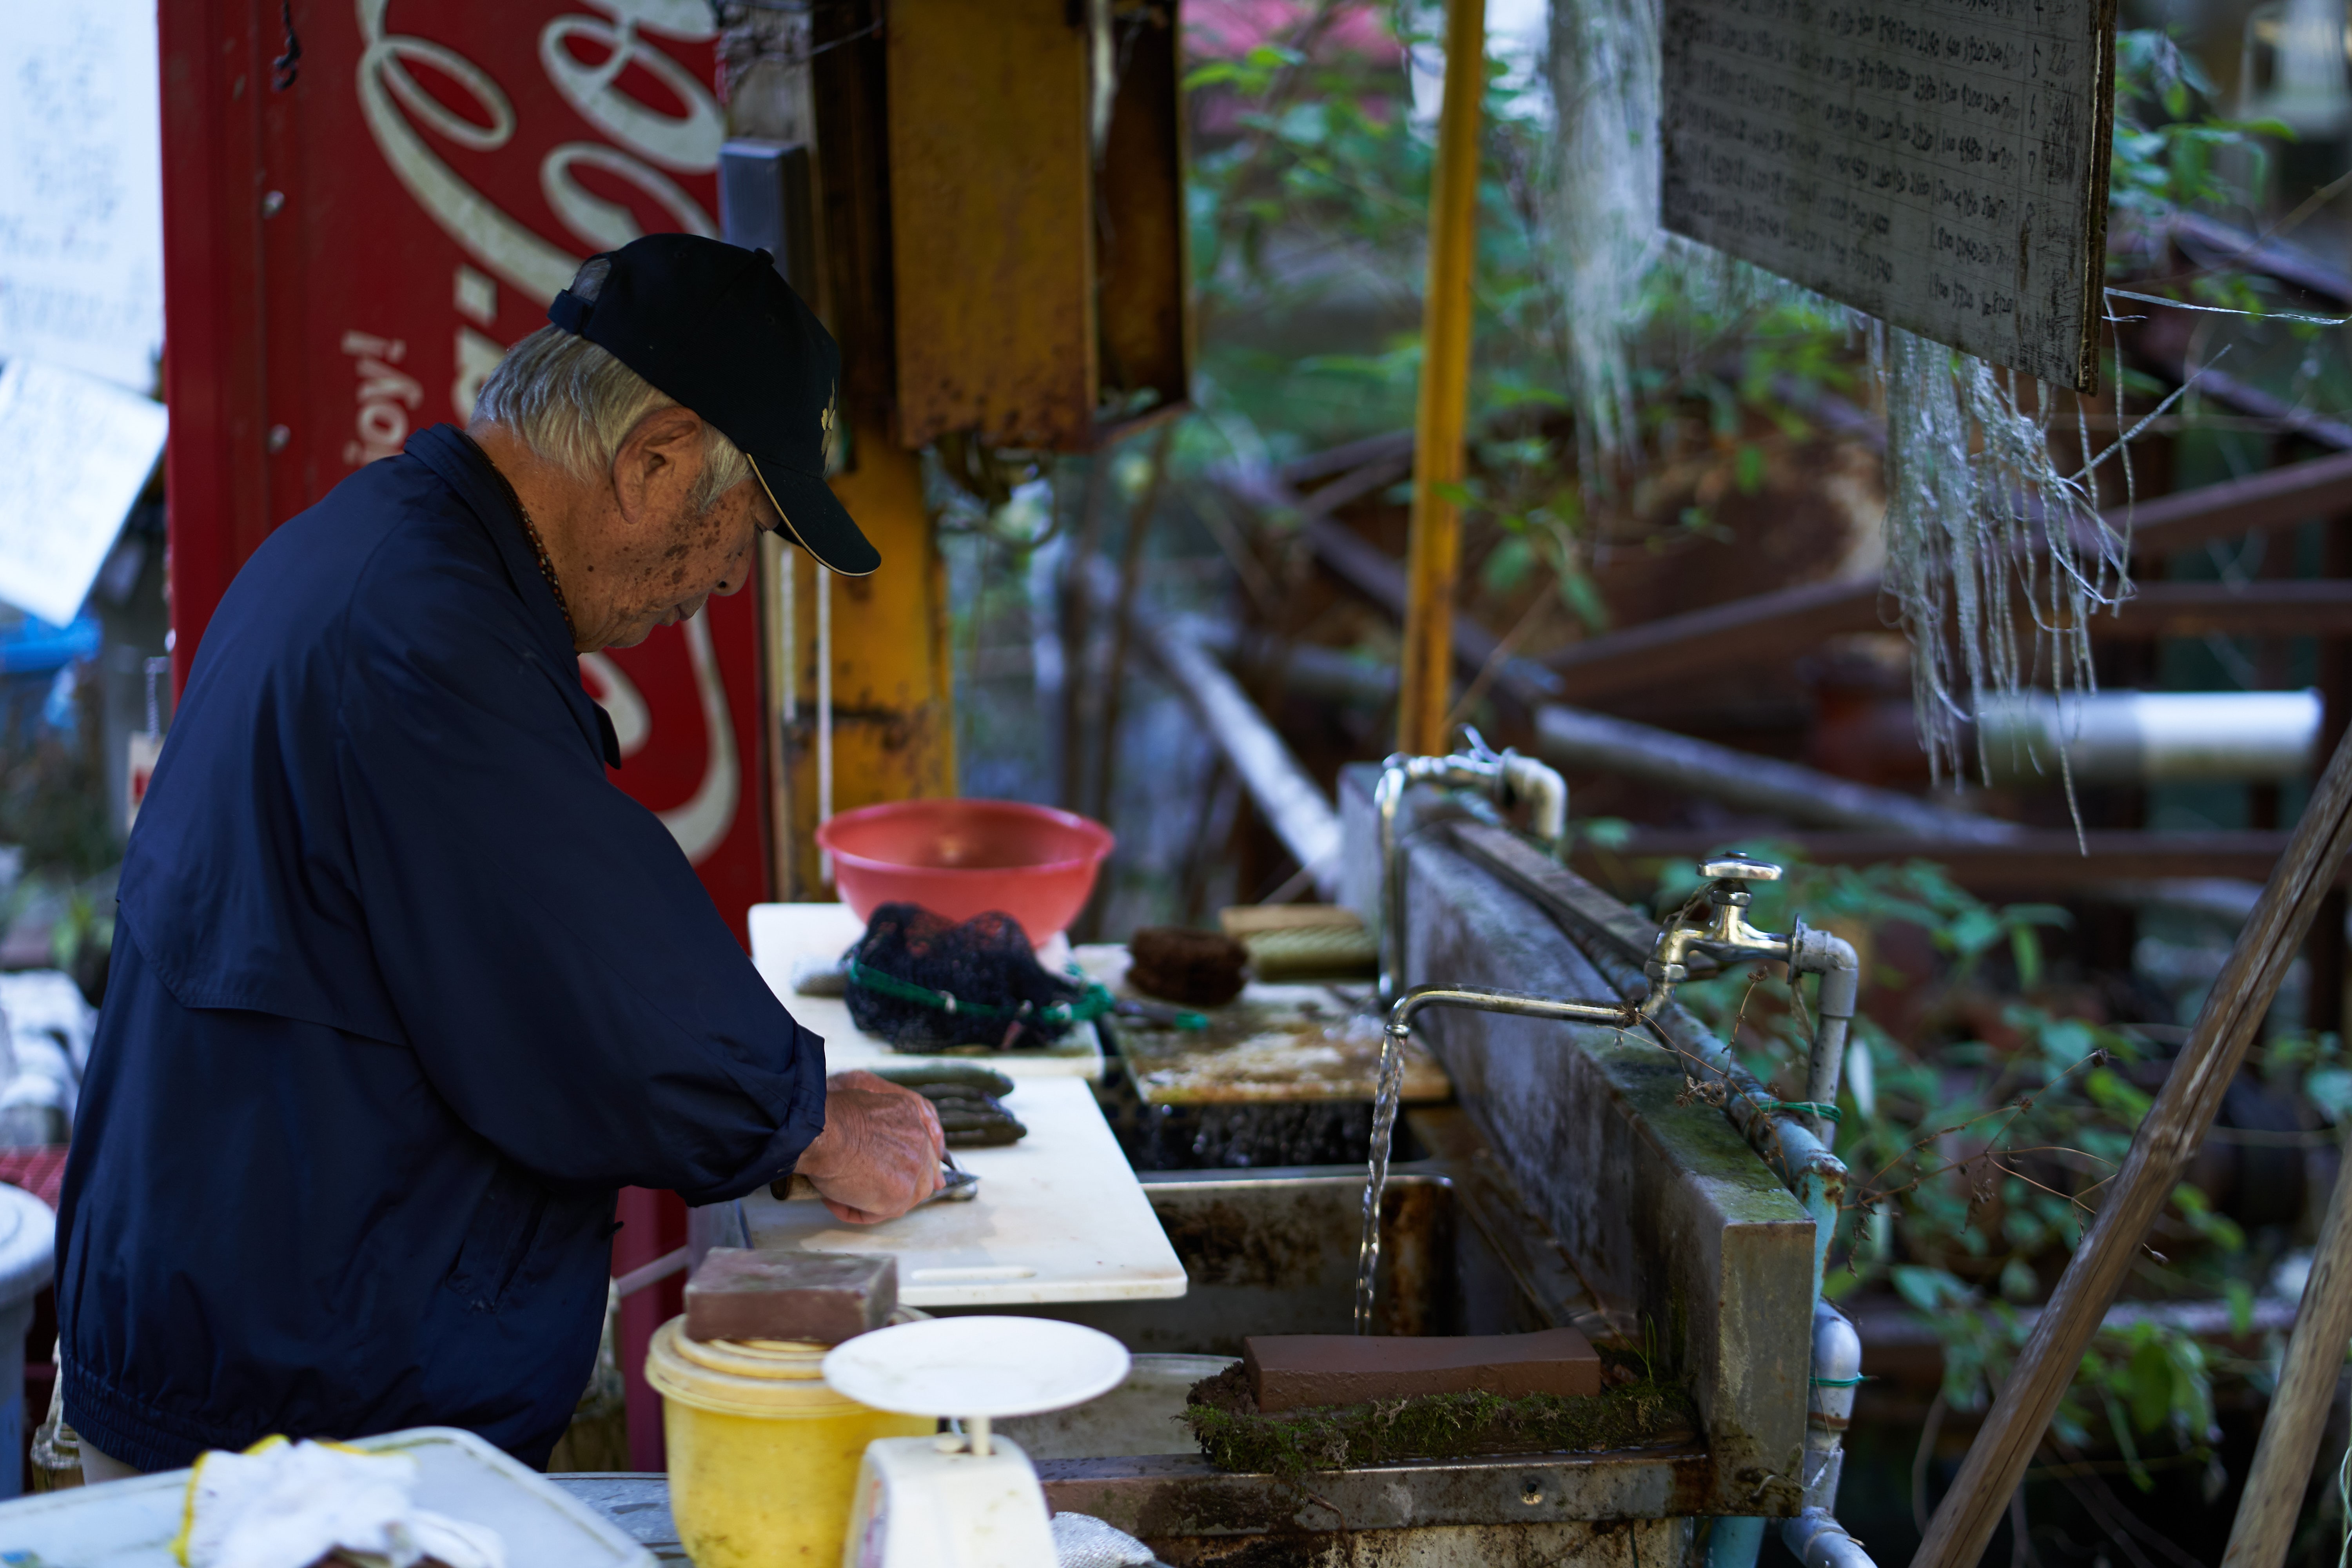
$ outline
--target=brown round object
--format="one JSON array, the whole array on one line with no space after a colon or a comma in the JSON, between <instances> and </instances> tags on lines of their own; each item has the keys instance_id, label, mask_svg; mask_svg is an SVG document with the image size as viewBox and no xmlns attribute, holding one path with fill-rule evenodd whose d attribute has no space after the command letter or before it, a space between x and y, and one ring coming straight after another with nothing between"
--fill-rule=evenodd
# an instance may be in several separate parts
<instances>
[{"instance_id":1,"label":"brown round object","mask_svg":"<svg viewBox=\"0 0 2352 1568\"><path fill-rule=\"evenodd\" d=\"M1127 980L1137 989L1163 999L1192 1006L1216 1006L1233 1000L1243 989L1249 951L1240 942L1215 931L1171 927L1139 929L1129 942L1130 963Z\"/></svg>"}]
</instances>

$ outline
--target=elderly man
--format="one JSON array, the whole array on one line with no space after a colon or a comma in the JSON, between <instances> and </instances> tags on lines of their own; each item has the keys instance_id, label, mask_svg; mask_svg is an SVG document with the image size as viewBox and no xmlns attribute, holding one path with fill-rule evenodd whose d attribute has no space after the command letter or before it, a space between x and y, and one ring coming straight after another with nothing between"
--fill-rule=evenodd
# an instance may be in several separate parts
<instances>
[{"instance_id":1,"label":"elderly man","mask_svg":"<svg viewBox=\"0 0 2352 1568\"><path fill-rule=\"evenodd\" d=\"M239 1448L271 1432L341 1438L429 1423L467 1426L531 1463L544 1462L587 1380L604 1310L617 1187L673 1188L694 1205L732 1199L797 1170L845 1221L895 1217L939 1186L940 1128L926 1101L864 1074L826 1080L822 1042L797 1026L759 979L660 822L608 782L614 732L578 680L577 653L633 643L744 585L761 531L779 528L837 572L870 573L879 561L822 479L838 354L763 254L686 236L656 236L593 261L482 388L469 429L430 428L276 531L245 566L212 620L126 858L111 974L63 1193L57 1271L65 1406L92 1478L186 1465L205 1447Z\"/></svg>"}]
</instances>

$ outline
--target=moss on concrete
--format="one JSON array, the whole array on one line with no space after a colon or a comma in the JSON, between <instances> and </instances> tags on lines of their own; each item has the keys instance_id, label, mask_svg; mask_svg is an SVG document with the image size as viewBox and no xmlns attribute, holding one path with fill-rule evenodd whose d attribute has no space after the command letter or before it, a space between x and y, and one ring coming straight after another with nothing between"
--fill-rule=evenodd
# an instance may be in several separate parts
<instances>
[{"instance_id":1,"label":"moss on concrete","mask_svg":"<svg viewBox=\"0 0 2352 1568\"><path fill-rule=\"evenodd\" d=\"M1616 1381L1601 1394L1591 1396L1530 1395L1514 1398L1476 1392L1419 1396L1353 1405L1313 1407L1269 1415L1258 1411L1240 1363L1193 1386L1183 1418L1210 1462L1225 1470L1294 1479L1307 1473L1411 1460L1440 1460L1486 1455L1593 1452L1671 1445L1693 1438L1697 1415L1683 1389L1655 1381L1634 1359L1604 1352Z\"/></svg>"}]
</instances>

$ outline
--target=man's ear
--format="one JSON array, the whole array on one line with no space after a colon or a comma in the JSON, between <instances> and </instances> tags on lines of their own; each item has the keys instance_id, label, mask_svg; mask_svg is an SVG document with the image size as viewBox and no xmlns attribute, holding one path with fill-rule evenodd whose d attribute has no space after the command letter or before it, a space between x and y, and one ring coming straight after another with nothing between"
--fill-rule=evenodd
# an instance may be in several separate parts
<instances>
[{"instance_id":1,"label":"man's ear","mask_svg":"<svg viewBox=\"0 0 2352 1568\"><path fill-rule=\"evenodd\" d=\"M704 459L701 419L682 406L672 405L644 416L624 440L613 462L613 479L616 500L625 518L633 522L651 517L669 518L684 509L690 491L700 477Z\"/></svg>"}]
</instances>

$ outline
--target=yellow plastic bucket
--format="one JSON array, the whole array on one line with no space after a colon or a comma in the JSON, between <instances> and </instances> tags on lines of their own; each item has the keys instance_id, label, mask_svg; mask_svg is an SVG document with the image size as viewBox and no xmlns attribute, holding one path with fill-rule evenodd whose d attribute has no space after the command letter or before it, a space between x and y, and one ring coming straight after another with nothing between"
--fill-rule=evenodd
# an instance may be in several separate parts
<instances>
[{"instance_id":1,"label":"yellow plastic bucket","mask_svg":"<svg viewBox=\"0 0 2352 1568\"><path fill-rule=\"evenodd\" d=\"M828 1345L781 1341L694 1342L683 1334L683 1318L673 1318L656 1331L647 1352L646 1381L663 1396L670 1504L679 1539L697 1568L834 1568L840 1562L860 1460L868 1443L878 1437L921 1436L936 1430L933 1419L882 1413L835 1393L819 1373Z\"/></svg>"}]
</instances>

